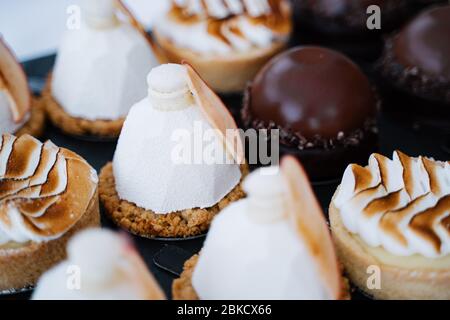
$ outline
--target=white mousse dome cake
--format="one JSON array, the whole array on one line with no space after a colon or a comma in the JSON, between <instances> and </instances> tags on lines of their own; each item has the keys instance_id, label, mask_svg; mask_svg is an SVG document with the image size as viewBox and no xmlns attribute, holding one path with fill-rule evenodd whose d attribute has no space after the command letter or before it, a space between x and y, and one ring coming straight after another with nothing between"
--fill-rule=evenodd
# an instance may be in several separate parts
<instances>
[{"instance_id":1,"label":"white mousse dome cake","mask_svg":"<svg viewBox=\"0 0 450 320\"><path fill-rule=\"evenodd\" d=\"M130 22L119 19L120 15L117 11L116 2L112 0L82 0L81 5L81 24L79 28L69 29L65 34L58 53L51 80L51 93L52 97L68 116L92 122L91 126L100 126L99 121L116 121L124 119L132 105L146 96L147 89L145 83L145 79L151 68L159 64L148 38ZM75 131L68 124L63 130L68 131ZM95 128L90 130L84 128L87 134L96 132ZM51 115L53 122L57 122L56 117Z\"/></svg>"},{"instance_id":2,"label":"white mousse dome cake","mask_svg":"<svg viewBox=\"0 0 450 320\"><path fill-rule=\"evenodd\" d=\"M334 299L341 298L341 281L330 236L321 210L313 206L308 206L306 201L314 203L315 199L312 191L308 192L308 201L301 197L297 199L304 206L299 210L311 210L311 216L305 215L298 220L289 204L291 191L286 176L290 172L276 167L260 169L250 174L244 181L243 187L248 197L226 207L213 221L203 248L195 264L193 271L186 269L198 257L194 256L185 266L185 272L174 284L174 297L178 299L219 299ZM192 282L186 286L186 277L190 273ZM308 181L300 177L298 183L308 185ZM314 240L309 233L317 233L323 231ZM195 295L186 295L188 286ZM314 229L310 221L319 223ZM321 261L318 257L322 255L327 258ZM293 179L299 178L294 172ZM308 223L303 222L309 218Z\"/></svg>"},{"instance_id":3,"label":"white mousse dome cake","mask_svg":"<svg viewBox=\"0 0 450 320\"><path fill-rule=\"evenodd\" d=\"M129 229L133 222L138 229L151 228L144 232L132 231L146 236L163 231L157 230L164 219L170 220L175 232L179 235L190 234L189 228L193 228L193 233L198 233L198 224L204 220L202 229L206 228L215 213L233 199L243 195L239 185L242 176L241 167L229 154L219 134L204 112L202 104L206 100L198 99L200 93L191 87L187 65L165 64L153 69L148 76L148 96L133 106L125 122L119 139L110 174L114 180L114 199L126 202L142 212L137 214L139 218L150 220L137 227L136 217L127 215L124 211L131 211L130 206L108 208L112 201L110 191L100 192L107 211L114 211L111 216L123 226L125 220L129 220L125 227ZM111 182L105 179L102 190ZM226 109L219 99L219 103L221 108ZM203 82L200 83L209 90Z\"/></svg>"},{"instance_id":4,"label":"white mousse dome cake","mask_svg":"<svg viewBox=\"0 0 450 320\"><path fill-rule=\"evenodd\" d=\"M63 300L158 300L166 299L164 294L138 254L127 238L108 230L98 229L90 229L76 235L69 243L67 248L68 254L68 259L62 262L44 274L39 281L33 295L33 300L48 300L52 299ZM71 282L69 280L70 275L79 276L79 278Z\"/></svg>"}]
</instances>

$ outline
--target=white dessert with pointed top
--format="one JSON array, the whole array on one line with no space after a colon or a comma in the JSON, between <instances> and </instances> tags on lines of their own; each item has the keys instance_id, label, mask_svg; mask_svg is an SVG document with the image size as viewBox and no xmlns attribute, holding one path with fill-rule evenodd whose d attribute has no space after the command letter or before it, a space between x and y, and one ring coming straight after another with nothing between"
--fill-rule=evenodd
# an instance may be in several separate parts
<instances>
[{"instance_id":1,"label":"white dessert with pointed top","mask_svg":"<svg viewBox=\"0 0 450 320\"><path fill-rule=\"evenodd\" d=\"M92 229L81 232L69 242L67 249L69 258L44 274L39 281L33 295L34 300L50 299L63 300L142 300L146 299L155 300L165 299L164 294L127 238L103 229ZM69 281L72 276L73 282Z\"/></svg>"},{"instance_id":2,"label":"white dessert with pointed top","mask_svg":"<svg viewBox=\"0 0 450 320\"><path fill-rule=\"evenodd\" d=\"M119 20L116 11L113 0L87 0L82 2L82 8L81 15L82 21L80 29L68 30L65 34L59 50L52 78L52 94L55 99L70 116L93 121L98 120L117 120L125 117L133 104L146 96L147 88L145 84L145 79L151 68L159 64L147 39L127 21Z\"/></svg>"},{"instance_id":3,"label":"white dessert with pointed top","mask_svg":"<svg viewBox=\"0 0 450 320\"><path fill-rule=\"evenodd\" d=\"M200 299L330 299L341 298L333 289L334 283L323 279L333 279L336 283L340 283L340 276L337 272L337 261L333 252L328 252L326 248L332 243L321 211L312 206L305 209L315 211L310 218L321 225L314 230L309 229L308 223L298 230L296 214L288 204L292 201L290 197L290 185L286 176L292 168L274 170L274 168L264 168L251 173L244 182L244 188L248 197L232 204L223 210L213 221L192 276L192 286ZM299 196L298 200L306 207L303 196L314 197L312 192L302 194L294 193ZM319 236L321 242L316 242L311 234L320 234L322 228L327 233ZM322 265L320 255L326 256L327 263ZM308 183L304 174L298 183ZM321 273L331 274L333 278L328 278ZM309 245L313 243L314 252ZM295 180L299 177L294 172Z\"/></svg>"},{"instance_id":4,"label":"white dessert with pointed top","mask_svg":"<svg viewBox=\"0 0 450 320\"><path fill-rule=\"evenodd\" d=\"M168 64L154 68L148 77L148 96L132 107L122 130L113 161L113 168L116 187L119 197L147 210L160 214L165 214L177 211L196 208L207 208L215 205L231 191L240 182L241 174L239 165L232 161L216 131L208 121L197 102L196 98L188 84L188 75L185 65Z\"/></svg>"}]
</instances>

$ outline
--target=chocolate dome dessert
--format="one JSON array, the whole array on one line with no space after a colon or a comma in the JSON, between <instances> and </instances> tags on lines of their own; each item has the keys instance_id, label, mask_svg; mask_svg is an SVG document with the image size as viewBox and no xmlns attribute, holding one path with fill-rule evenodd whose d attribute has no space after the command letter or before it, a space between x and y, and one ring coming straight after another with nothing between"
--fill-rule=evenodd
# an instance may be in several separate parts
<instances>
[{"instance_id":1,"label":"chocolate dome dessert","mask_svg":"<svg viewBox=\"0 0 450 320\"><path fill-rule=\"evenodd\" d=\"M386 41L385 52L380 64L381 74L390 83L401 90L418 97L446 104L450 104L450 44L449 40L450 28L450 6L438 6L425 11L419 15L407 25L397 34Z\"/></svg>"},{"instance_id":2,"label":"chocolate dome dessert","mask_svg":"<svg viewBox=\"0 0 450 320\"><path fill-rule=\"evenodd\" d=\"M280 129L281 153L293 153L301 160L313 180L329 179L338 176L352 159L363 161L376 146L376 118L378 106L378 99L368 79L353 62L340 53L320 47L297 47L277 56L264 67L247 90L242 115L244 125L249 128L262 129Z\"/></svg>"}]
</instances>

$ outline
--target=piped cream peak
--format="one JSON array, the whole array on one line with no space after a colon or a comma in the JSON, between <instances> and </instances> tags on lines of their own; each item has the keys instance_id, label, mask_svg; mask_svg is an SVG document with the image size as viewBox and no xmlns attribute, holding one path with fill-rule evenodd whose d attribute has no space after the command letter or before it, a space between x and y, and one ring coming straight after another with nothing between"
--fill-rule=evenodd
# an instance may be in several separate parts
<instances>
[{"instance_id":1,"label":"piped cream peak","mask_svg":"<svg viewBox=\"0 0 450 320\"><path fill-rule=\"evenodd\" d=\"M116 12L117 9L115 3L117 2L114 0L82 0L81 2L82 12L84 16L86 22L89 26L97 29L101 29L115 27L120 23L117 17Z\"/></svg>"},{"instance_id":2,"label":"piped cream peak","mask_svg":"<svg viewBox=\"0 0 450 320\"><path fill-rule=\"evenodd\" d=\"M271 168L263 168L250 175L244 182L243 186L244 190L248 196L249 205L249 209L247 212L252 220L258 223L271 223L275 221L287 218L285 202L286 185L278 167Z\"/></svg>"},{"instance_id":3,"label":"piped cream peak","mask_svg":"<svg viewBox=\"0 0 450 320\"><path fill-rule=\"evenodd\" d=\"M191 91L188 84L188 74L185 66L174 64L165 64L153 69L149 74L147 79L149 98L153 108L163 111L173 111L182 110L192 106L195 104Z\"/></svg>"}]
</instances>

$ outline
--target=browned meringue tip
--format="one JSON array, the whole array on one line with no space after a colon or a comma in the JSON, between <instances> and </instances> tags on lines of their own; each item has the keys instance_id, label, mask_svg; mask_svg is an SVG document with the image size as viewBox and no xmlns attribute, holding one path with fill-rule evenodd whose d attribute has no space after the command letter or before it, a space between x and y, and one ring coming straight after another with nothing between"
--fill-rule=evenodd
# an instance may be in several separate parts
<instances>
[{"instance_id":1,"label":"browned meringue tip","mask_svg":"<svg viewBox=\"0 0 450 320\"><path fill-rule=\"evenodd\" d=\"M0 36L0 77L3 77L6 86L14 100L15 103L11 106L12 110L13 120L17 123L23 120L25 116L31 108L31 94L29 89L26 75L22 67L12 52L12 51Z\"/></svg>"},{"instance_id":2,"label":"browned meringue tip","mask_svg":"<svg viewBox=\"0 0 450 320\"><path fill-rule=\"evenodd\" d=\"M281 171L287 183L288 189L288 198L287 207L298 234L305 243L308 250L315 261L318 267L319 274L322 278L323 283L328 289L333 298L338 299L342 296L343 284L336 253L329 229L322 210L315 196L308 178L302 166L297 159L291 156L286 156L281 161Z\"/></svg>"},{"instance_id":3,"label":"browned meringue tip","mask_svg":"<svg viewBox=\"0 0 450 320\"><path fill-rule=\"evenodd\" d=\"M225 147L228 152L238 164L245 164L245 157L242 140L236 123L234 119L227 108L216 94L206 83L192 66L188 62L184 61L181 63L186 67L188 76L189 87L192 92L197 103L211 126L219 131Z\"/></svg>"},{"instance_id":4,"label":"browned meringue tip","mask_svg":"<svg viewBox=\"0 0 450 320\"><path fill-rule=\"evenodd\" d=\"M126 6L122 0L116 0L116 6L119 11L129 20L130 25L140 32L143 37L147 40L153 52L158 60L161 64L169 62L167 58L164 54L161 49L156 43L151 35L146 32L145 28L139 20L135 16L130 9Z\"/></svg>"}]
</instances>

